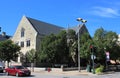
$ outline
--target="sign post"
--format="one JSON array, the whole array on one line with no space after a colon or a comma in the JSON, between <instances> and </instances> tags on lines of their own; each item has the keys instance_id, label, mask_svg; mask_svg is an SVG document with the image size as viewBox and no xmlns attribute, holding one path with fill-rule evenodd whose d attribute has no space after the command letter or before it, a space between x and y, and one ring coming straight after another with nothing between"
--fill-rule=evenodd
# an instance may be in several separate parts
<instances>
[{"instance_id":1,"label":"sign post","mask_svg":"<svg viewBox=\"0 0 120 78\"><path fill-rule=\"evenodd\" d=\"M106 54L106 71L108 69L108 65L107 62L110 61L110 53L108 52L104 53Z\"/></svg>"},{"instance_id":2,"label":"sign post","mask_svg":"<svg viewBox=\"0 0 120 78\"><path fill-rule=\"evenodd\" d=\"M96 57L94 55L94 47L91 45L90 47L92 55L91 54L92 63L93 67L92 65L93 71L92 70L93 74L95 74L94 61L94 60Z\"/></svg>"}]
</instances>

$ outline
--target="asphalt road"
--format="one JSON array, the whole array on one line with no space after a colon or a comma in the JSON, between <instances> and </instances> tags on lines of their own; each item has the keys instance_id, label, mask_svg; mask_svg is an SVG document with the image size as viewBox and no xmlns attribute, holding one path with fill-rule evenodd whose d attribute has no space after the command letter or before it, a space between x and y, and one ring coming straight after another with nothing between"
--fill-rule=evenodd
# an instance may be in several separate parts
<instances>
[{"instance_id":1,"label":"asphalt road","mask_svg":"<svg viewBox=\"0 0 120 78\"><path fill-rule=\"evenodd\" d=\"M32 72L32 75L28 77L18 77L21 78L120 78L120 72L116 72L107 74L98 75L88 74L89 75L85 74L77 74L73 75L69 74L55 74L47 73L43 74L45 73ZM15 76L6 76L6 74L4 73L0 73L0 78L18 78Z\"/></svg>"}]
</instances>

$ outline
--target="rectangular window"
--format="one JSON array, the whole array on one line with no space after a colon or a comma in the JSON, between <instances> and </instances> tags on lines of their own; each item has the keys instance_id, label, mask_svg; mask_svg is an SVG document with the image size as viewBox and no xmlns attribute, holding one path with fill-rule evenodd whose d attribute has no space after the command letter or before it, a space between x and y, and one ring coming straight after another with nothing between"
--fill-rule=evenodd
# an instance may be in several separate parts
<instances>
[{"instance_id":1,"label":"rectangular window","mask_svg":"<svg viewBox=\"0 0 120 78\"><path fill-rule=\"evenodd\" d=\"M21 28L21 37L24 37L25 31L25 29L23 28Z\"/></svg>"},{"instance_id":2,"label":"rectangular window","mask_svg":"<svg viewBox=\"0 0 120 78\"><path fill-rule=\"evenodd\" d=\"M21 32L21 37L24 37L24 31Z\"/></svg>"},{"instance_id":3,"label":"rectangular window","mask_svg":"<svg viewBox=\"0 0 120 78\"><path fill-rule=\"evenodd\" d=\"M29 47L30 45L30 40L27 40L26 42L26 46Z\"/></svg>"},{"instance_id":4,"label":"rectangular window","mask_svg":"<svg viewBox=\"0 0 120 78\"><path fill-rule=\"evenodd\" d=\"M24 47L24 42L22 40L21 45L21 47Z\"/></svg>"}]
</instances>

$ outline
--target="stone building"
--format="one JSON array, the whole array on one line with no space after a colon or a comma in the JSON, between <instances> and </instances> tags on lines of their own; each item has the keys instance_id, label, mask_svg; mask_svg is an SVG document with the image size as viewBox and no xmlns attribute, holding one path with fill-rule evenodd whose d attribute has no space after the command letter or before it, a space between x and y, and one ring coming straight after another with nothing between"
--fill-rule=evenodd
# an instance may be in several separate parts
<instances>
[{"instance_id":1,"label":"stone building","mask_svg":"<svg viewBox=\"0 0 120 78\"><path fill-rule=\"evenodd\" d=\"M40 43L43 37L52 33L55 34L59 33L61 30L66 30L62 27L61 27L51 24L41 21L28 17L24 16L23 15L22 19L21 19L19 24L12 38L12 41L16 44L20 46L21 48L20 52L23 53L18 57L18 61L16 62L23 62L23 59L25 59L24 56L26 53L27 52L31 50L31 49L38 50L40 46ZM88 31L85 25L85 24L81 24L81 25L78 26L80 27L77 26L70 28L76 31L76 34L78 34L78 32L81 34L85 32L89 32Z\"/></svg>"},{"instance_id":2,"label":"stone building","mask_svg":"<svg viewBox=\"0 0 120 78\"><path fill-rule=\"evenodd\" d=\"M15 44L18 44L21 48L21 50L20 51L24 54L18 58L18 62L22 62L20 60L21 57L22 59L23 55L25 55L27 51L30 51L32 49L38 50L39 48L40 43L43 37L52 33L56 34L60 32L63 28L55 25L44 22L31 18L24 16L23 16L16 30L16 32L15 32L13 37L12 40Z\"/></svg>"}]
</instances>

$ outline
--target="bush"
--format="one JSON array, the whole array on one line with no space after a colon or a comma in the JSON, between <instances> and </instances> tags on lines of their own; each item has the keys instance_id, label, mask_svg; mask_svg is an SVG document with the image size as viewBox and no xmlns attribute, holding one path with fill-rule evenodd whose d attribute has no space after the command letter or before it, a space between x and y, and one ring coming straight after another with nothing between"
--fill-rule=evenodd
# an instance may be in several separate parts
<instances>
[{"instance_id":1,"label":"bush","mask_svg":"<svg viewBox=\"0 0 120 78\"><path fill-rule=\"evenodd\" d=\"M103 65L99 65L101 66L95 69L96 74L101 74L103 72L104 68L104 66Z\"/></svg>"}]
</instances>

